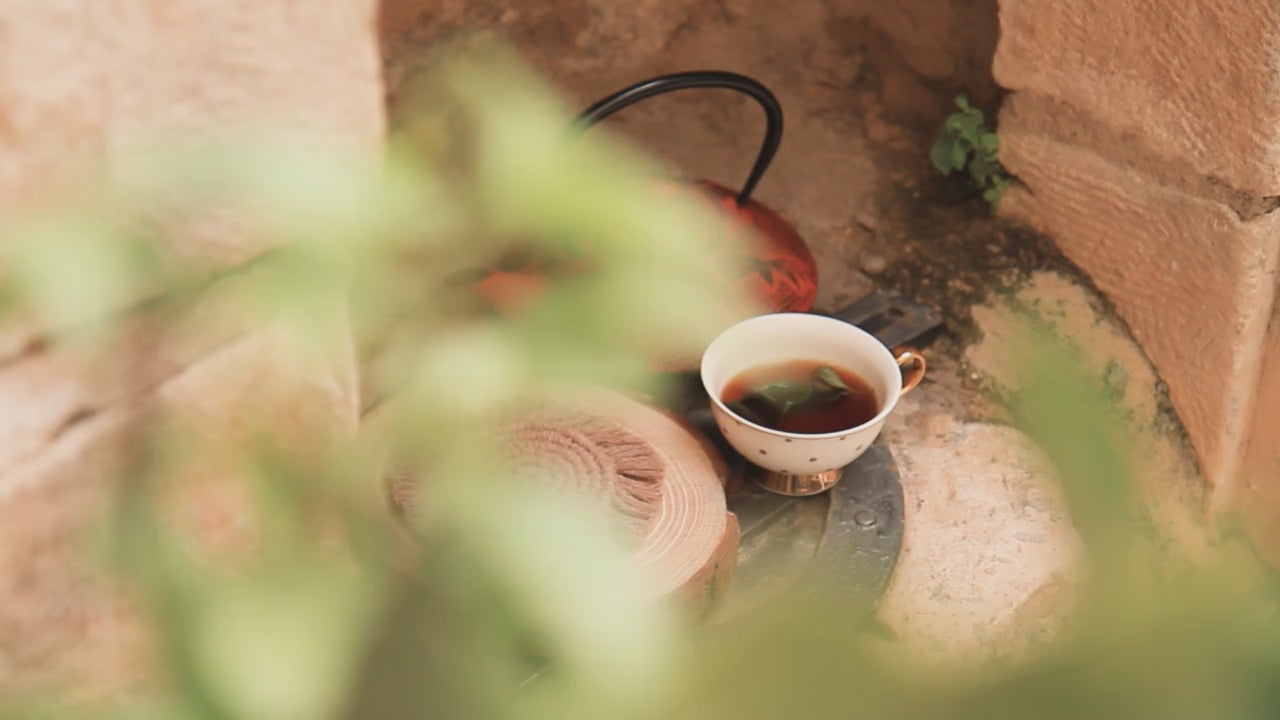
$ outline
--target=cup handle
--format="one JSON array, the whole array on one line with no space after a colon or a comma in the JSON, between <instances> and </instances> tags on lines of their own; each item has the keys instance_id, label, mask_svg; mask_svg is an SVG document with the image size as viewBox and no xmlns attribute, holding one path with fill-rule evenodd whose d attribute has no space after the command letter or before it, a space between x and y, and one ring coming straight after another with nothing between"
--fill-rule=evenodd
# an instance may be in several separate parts
<instances>
[{"instance_id":1,"label":"cup handle","mask_svg":"<svg viewBox=\"0 0 1280 720\"><path fill-rule=\"evenodd\" d=\"M900 368L908 368L904 372L901 394L905 395L916 387L924 378L926 371L927 363L925 357L914 348L903 347L894 350L895 360Z\"/></svg>"}]
</instances>

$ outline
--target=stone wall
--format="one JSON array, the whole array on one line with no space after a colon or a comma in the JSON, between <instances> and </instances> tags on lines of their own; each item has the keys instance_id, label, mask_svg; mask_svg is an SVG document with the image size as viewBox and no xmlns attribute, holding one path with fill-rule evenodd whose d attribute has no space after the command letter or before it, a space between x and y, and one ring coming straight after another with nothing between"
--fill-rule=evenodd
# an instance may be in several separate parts
<instances>
[{"instance_id":1,"label":"stone wall","mask_svg":"<svg viewBox=\"0 0 1280 720\"><path fill-rule=\"evenodd\" d=\"M1280 520L1280 449L1273 426L1280 413L1280 371L1273 318L1280 258L1280 158L1280 54L1280 11L1271 3L1226 0L1000 0L1001 37L993 64L996 81L1013 92L1001 111L1002 161L1023 183L1009 192L1001 212L1053 235L1067 256L1089 273L1114 304L1159 371L1215 491L1215 509L1225 509L1242 487L1271 500L1263 517ZM1280 553L1280 534L1263 543ZM1273 348L1264 368L1264 347Z\"/></svg>"},{"instance_id":2,"label":"stone wall","mask_svg":"<svg viewBox=\"0 0 1280 720\"><path fill-rule=\"evenodd\" d=\"M1273 566L1280 567L1280 301L1273 310L1269 334L1263 349L1263 369L1258 387L1250 435L1246 451L1236 503L1260 553Z\"/></svg>"},{"instance_id":3,"label":"stone wall","mask_svg":"<svg viewBox=\"0 0 1280 720\"><path fill-rule=\"evenodd\" d=\"M462 29L498 31L513 41L530 62L571 93L586 84L589 97L617 86L619 71L650 67L670 71L674 62L714 58L716 67L748 72L760 64L796 78L793 84L833 85L851 95L858 80L840 75L839 68L866 62L885 87L883 102L892 119L932 134L948 111L957 92L965 92L982 107L994 107L1001 92L989 74L997 35L996 0L816 0L799 7L758 0L640 0L624 3L607 0L550 0L541 3L514 4L500 0L382 0L380 30L388 46L407 36L420 45ZM747 28L753 20L765 21L773 31L768 38L752 38ZM610 85L579 78L587 73L609 79ZM684 46L693 41L704 46L694 53ZM830 57L827 46L836 44L839 57Z\"/></svg>"},{"instance_id":4,"label":"stone wall","mask_svg":"<svg viewBox=\"0 0 1280 720\"><path fill-rule=\"evenodd\" d=\"M554 0L516 5L500 0L383 0L382 29L393 125L412 104L405 99L421 55L457 31L476 30L501 34L577 108L646 77L687 69L726 69L754 76L774 91L785 109L786 127L781 148L755 195L794 224L819 259L819 307L837 308L870 291L873 282L860 271L862 257L871 256L873 268L885 253L867 250L872 243L897 249L943 229L920 227L921 177L935 178L925 150L962 91L988 110L997 107L1000 93L989 73L997 35L996 0L821 0L789 4L771 0L671 0L622 3L611 0ZM760 144L760 110L748 99L731 93L712 91L672 94L630 107L607 121L607 128L635 142L680 174L731 184L740 182Z\"/></svg>"},{"instance_id":5,"label":"stone wall","mask_svg":"<svg viewBox=\"0 0 1280 720\"><path fill-rule=\"evenodd\" d=\"M85 533L100 515L123 461L123 449L145 406L191 431L208 452L195 452L174 485L175 521L213 548L236 543L246 518L225 452L252 431L250 418L310 439L355 430L357 405L353 360L339 303L334 303L333 356L305 367L288 361L272 331L247 322L228 280L217 284L156 342L159 321L140 308L114 308L129 331L111 353L78 345L33 321L5 320L0 330L0 695L13 688L34 689L44 682L64 684L83 698L129 689L146 677L146 630L114 588L103 585L83 563ZM383 143L383 100L373 0L123 0L103 4L64 0L22 0L0 4L0 223L36 206L57 206L67 191L94 177L107 187L127 174L129 153L152 140L240 130L304 130L314 138L375 157ZM173 251L233 267L262 251L261 243L229 233L217 223L203 231L164 237Z\"/></svg>"}]
</instances>

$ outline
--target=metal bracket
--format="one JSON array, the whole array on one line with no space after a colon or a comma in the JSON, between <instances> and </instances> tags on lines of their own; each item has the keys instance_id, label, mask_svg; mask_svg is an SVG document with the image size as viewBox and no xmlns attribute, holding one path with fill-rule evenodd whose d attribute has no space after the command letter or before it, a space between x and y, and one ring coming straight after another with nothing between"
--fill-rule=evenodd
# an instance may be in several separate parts
<instances>
[{"instance_id":1,"label":"metal bracket","mask_svg":"<svg viewBox=\"0 0 1280 720\"><path fill-rule=\"evenodd\" d=\"M821 313L850 323L874 335L890 348L906 345L919 345L927 343L944 324L941 313L936 309L921 304L893 290L878 290L833 313Z\"/></svg>"}]
</instances>

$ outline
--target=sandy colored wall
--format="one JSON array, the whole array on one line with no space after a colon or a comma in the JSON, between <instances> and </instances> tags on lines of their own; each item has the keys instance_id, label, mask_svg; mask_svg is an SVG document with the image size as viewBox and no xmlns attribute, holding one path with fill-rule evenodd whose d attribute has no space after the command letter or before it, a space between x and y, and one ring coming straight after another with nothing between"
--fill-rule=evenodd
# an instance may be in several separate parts
<instances>
[{"instance_id":1,"label":"sandy colored wall","mask_svg":"<svg viewBox=\"0 0 1280 720\"><path fill-rule=\"evenodd\" d=\"M757 189L756 197L791 221L819 259L819 307L838 308L870 291L873 282L859 269L872 237L920 236L914 225L919 176L932 173L923 147L932 140L958 92L966 92L987 110L997 107L999 94L989 70L996 39L995 0L825 0L788 4L770 0L670 0L621 3L610 0L562 0L516 5L498 0L384 0L382 28L393 124L403 123L422 56L458 31L469 29L500 34L511 40L527 59L576 109L645 77L691 69L731 70L759 79L777 95L786 116L783 145ZM740 182L760 144L760 110L749 99L725 91L675 93L631 107L608 120L606 128L630 139L680 174L733 185ZM876 218L896 216L902 221L878 222Z\"/></svg>"},{"instance_id":2,"label":"sandy colored wall","mask_svg":"<svg viewBox=\"0 0 1280 720\"><path fill-rule=\"evenodd\" d=\"M356 421L354 369L339 302L334 302L333 355L309 367L286 362L272 332L245 322L220 283L186 315L166 343L154 343L157 318L116 307L133 332L107 355L75 346L37 324L9 320L0 327L0 692L64 681L81 697L109 695L135 686L146 677L146 633L122 598L90 574L81 560L83 533L99 515L121 465L124 442L139 420L140 402L194 431L211 450L191 457L189 471L175 481L176 520L212 546L235 542L242 506L217 448L243 440L248 416L275 418L277 426L305 438L352 432ZM0 220L41 204L57 202L62 191L93 177L108 185L126 176L131 149L163 137L243 129L304 130L314 138L373 156L380 150L384 122L374 0L123 0L107 3L64 0L22 0L0 4ZM165 239L172 250L233 266L262 251L262 240L234 235L217 223Z\"/></svg>"},{"instance_id":3,"label":"sandy colored wall","mask_svg":"<svg viewBox=\"0 0 1280 720\"><path fill-rule=\"evenodd\" d=\"M899 0L890 4L873 0L817 0L796 8L744 0L640 0L624 3L607 0L551 0L539 3L515 4L498 0L382 0L380 31L388 43L410 35L415 42L431 41L461 29L494 30L512 38L536 67L576 91L580 74L611 76L619 69L662 66L687 36L700 36L716 46L714 27L732 25L745 15L764 16L777 31L769 44L732 47L708 47L705 56L718 58L720 69L747 71L761 60L800 68L807 82L832 82L832 66L865 55L882 74L885 86L895 88L885 96L886 110L900 121L933 132L949 110L955 92L965 92L981 106L995 106L1000 91L989 75L997 35L996 0ZM824 34L838 38L844 58L830 59L810 56ZM796 36L813 38L811 43L796 42ZM603 84L593 93L612 87Z\"/></svg>"},{"instance_id":4,"label":"sandy colored wall","mask_svg":"<svg viewBox=\"0 0 1280 720\"><path fill-rule=\"evenodd\" d=\"M1250 435L1246 449L1236 503L1261 555L1273 566L1280 567L1280 303L1278 303L1271 319L1271 326L1264 349L1263 369L1258 387Z\"/></svg>"},{"instance_id":5,"label":"sandy colored wall","mask_svg":"<svg viewBox=\"0 0 1280 720\"><path fill-rule=\"evenodd\" d=\"M1280 128L1280 80L1274 71L1280 16L1273 5L1242 0L1000 0L1001 37L994 62L995 80L1014 92L1001 111L1002 159L1023 184L1010 192L1001 211L1053 235L1066 255L1091 275L1113 303L1160 372L1214 491L1215 509L1228 509L1247 485L1257 499L1268 498L1263 525L1280 523L1280 446L1273 440L1275 419L1280 416L1280 374L1273 318L1280 254ZM1280 534L1256 535L1280 560Z\"/></svg>"}]
</instances>

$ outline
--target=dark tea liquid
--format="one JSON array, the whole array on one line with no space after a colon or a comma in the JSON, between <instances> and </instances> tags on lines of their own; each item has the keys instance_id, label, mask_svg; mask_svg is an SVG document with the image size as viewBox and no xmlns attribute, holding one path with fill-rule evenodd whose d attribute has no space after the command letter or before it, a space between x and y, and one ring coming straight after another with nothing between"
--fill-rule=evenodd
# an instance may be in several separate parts
<instances>
[{"instance_id":1,"label":"dark tea liquid","mask_svg":"<svg viewBox=\"0 0 1280 720\"><path fill-rule=\"evenodd\" d=\"M808 382L815 370L824 365L833 369L849 388L849 392L830 403L793 409L775 421L765 412L759 413L764 419L753 419L757 423L779 431L806 434L821 434L854 428L871 420L879 413L879 407L875 392L869 384L858 375L844 368L820 361L798 360L762 365L746 370L731 379L722 393L721 400L726 404L743 401L754 389L772 383L785 380Z\"/></svg>"}]
</instances>

